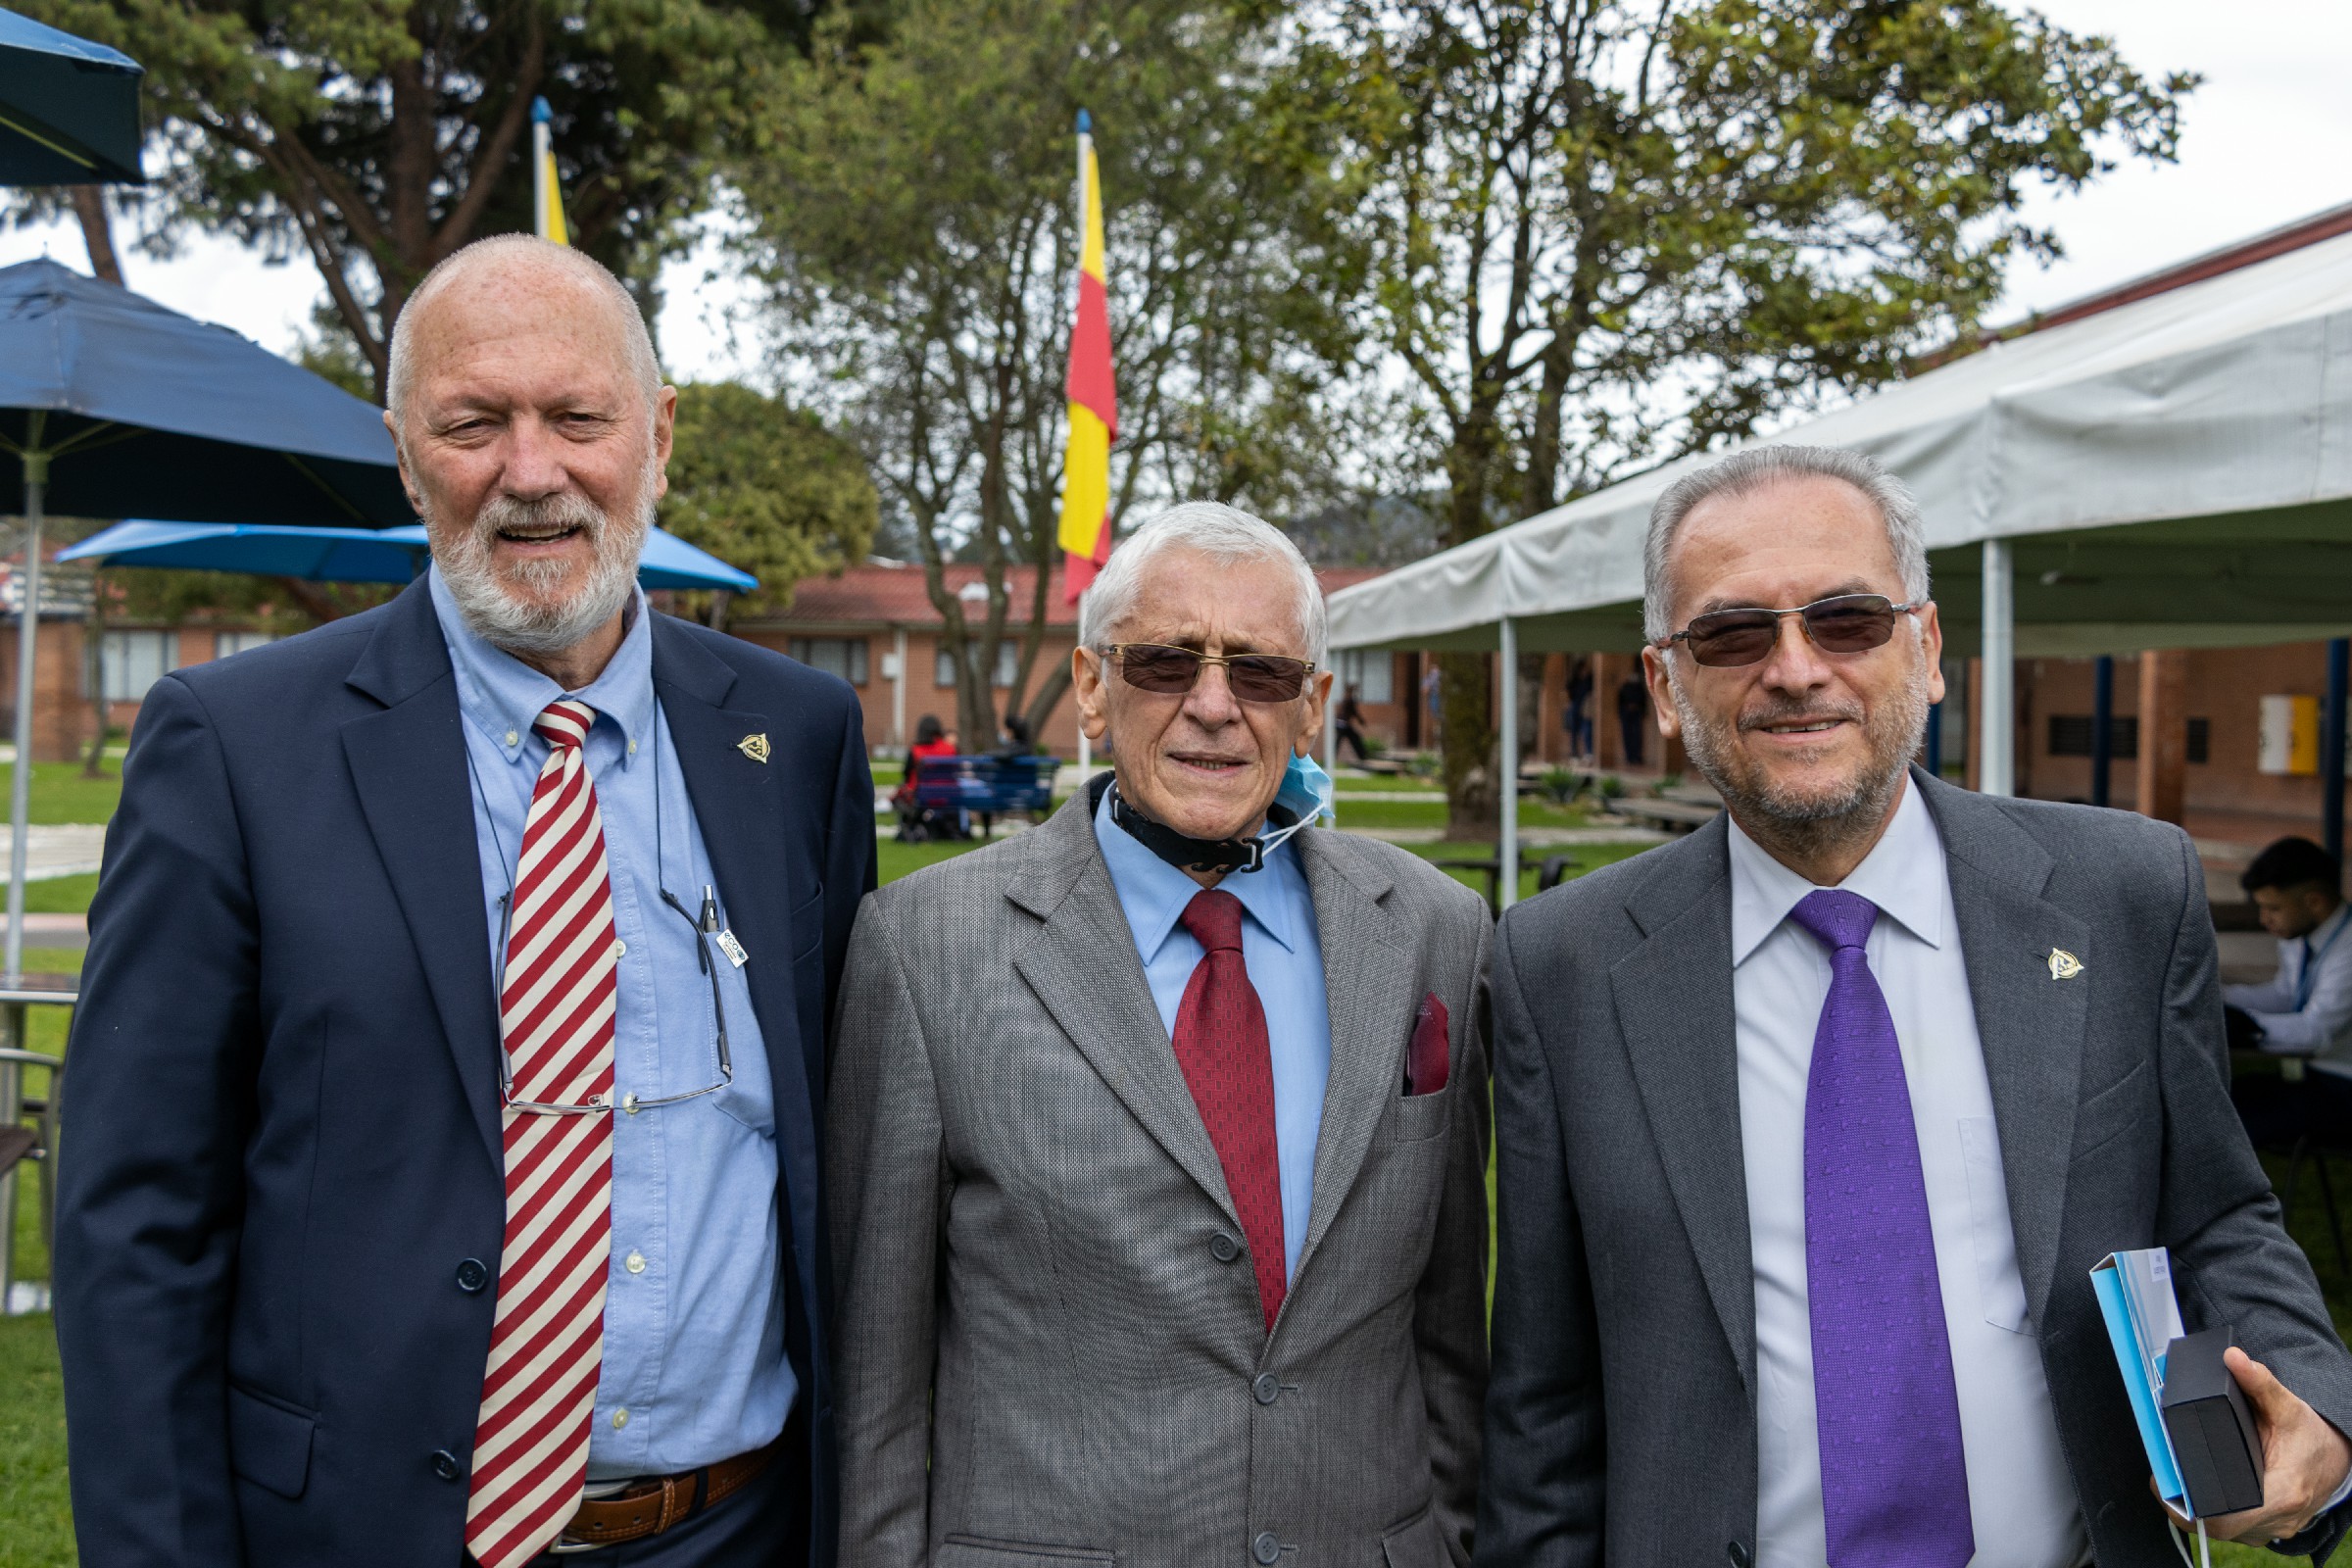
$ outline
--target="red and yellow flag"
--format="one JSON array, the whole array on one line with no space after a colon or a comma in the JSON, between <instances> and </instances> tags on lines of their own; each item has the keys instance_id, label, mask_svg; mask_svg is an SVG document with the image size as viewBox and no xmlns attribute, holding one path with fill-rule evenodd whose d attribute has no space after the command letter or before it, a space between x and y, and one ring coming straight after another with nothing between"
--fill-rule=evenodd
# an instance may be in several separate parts
<instances>
[{"instance_id":1,"label":"red and yellow flag","mask_svg":"<svg viewBox=\"0 0 2352 1568\"><path fill-rule=\"evenodd\" d=\"M1076 308L1067 368L1068 433L1058 541L1065 554L1065 601L1074 604L1107 559L1112 539L1108 515L1108 451L1116 432L1115 382L1107 318L1103 225L1099 174L1088 114L1082 110L1078 117L1079 185L1083 240Z\"/></svg>"}]
</instances>

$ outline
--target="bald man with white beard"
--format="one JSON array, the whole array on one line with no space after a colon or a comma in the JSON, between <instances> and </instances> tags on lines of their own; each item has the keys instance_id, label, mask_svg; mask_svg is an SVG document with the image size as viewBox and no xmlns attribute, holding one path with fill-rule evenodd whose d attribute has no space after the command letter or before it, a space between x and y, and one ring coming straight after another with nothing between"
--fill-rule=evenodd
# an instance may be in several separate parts
<instances>
[{"instance_id":1,"label":"bald man with white beard","mask_svg":"<svg viewBox=\"0 0 2352 1568\"><path fill-rule=\"evenodd\" d=\"M420 284L394 328L386 417L435 565L391 604L262 650L166 676L141 709L108 843L74 1036L74 1153L62 1164L55 1286L80 1559L86 1566L311 1564L510 1568L586 1546L599 1568L722 1568L832 1562L833 1461L817 1143L829 1018L857 902L874 883L871 788L857 699L841 681L648 608L635 574L669 455L674 402L628 293L579 252L511 235L461 250Z\"/></svg>"}]
</instances>

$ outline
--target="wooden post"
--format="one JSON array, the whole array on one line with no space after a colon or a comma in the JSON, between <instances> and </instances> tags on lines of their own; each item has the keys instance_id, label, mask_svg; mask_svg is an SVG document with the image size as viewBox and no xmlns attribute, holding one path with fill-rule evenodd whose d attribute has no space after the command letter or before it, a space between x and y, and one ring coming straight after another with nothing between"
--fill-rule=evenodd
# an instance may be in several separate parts
<instances>
[{"instance_id":1,"label":"wooden post","mask_svg":"<svg viewBox=\"0 0 2352 1568\"><path fill-rule=\"evenodd\" d=\"M2139 659L2138 752L2135 808L2142 814L2178 824L2181 821L2184 802L2186 731L2185 693L2187 667L2185 650L2144 652Z\"/></svg>"}]
</instances>

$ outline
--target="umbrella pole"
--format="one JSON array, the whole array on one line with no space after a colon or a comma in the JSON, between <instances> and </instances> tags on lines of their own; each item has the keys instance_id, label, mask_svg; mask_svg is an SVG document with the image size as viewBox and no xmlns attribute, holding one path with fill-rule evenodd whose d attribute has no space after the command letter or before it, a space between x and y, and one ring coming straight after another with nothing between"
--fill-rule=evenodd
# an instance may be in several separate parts
<instances>
[{"instance_id":1,"label":"umbrella pole","mask_svg":"<svg viewBox=\"0 0 2352 1568\"><path fill-rule=\"evenodd\" d=\"M4 976L9 989L18 988L22 981L24 889L27 866L27 825L32 746L33 680L40 584L42 509L48 454L40 448L39 413L35 413L24 461L25 512L25 564L20 619L15 720L15 761L12 767L10 879L8 887Z\"/></svg>"}]
</instances>

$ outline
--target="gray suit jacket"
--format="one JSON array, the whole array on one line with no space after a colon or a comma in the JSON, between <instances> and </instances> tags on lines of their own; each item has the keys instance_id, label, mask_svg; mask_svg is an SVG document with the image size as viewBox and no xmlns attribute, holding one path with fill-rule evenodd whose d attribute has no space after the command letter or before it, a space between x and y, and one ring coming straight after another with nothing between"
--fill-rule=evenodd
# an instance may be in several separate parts
<instances>
[{"instance_id":1,"label":"gray suit jacket","mask_svg":"<svg viewBox=\"0 0 2352 1568\"><path fill-rule=\"evenodd\" d=\"M1325 962L1332 1050L1308 1231L1291 1289L1269 1337L1218 1159L1176 1060L1081 798L1034 830L888 886L867 900L854 934L830 1101L828 1174L840 1311L837 1358L845 1567L1054 1568L1266 1562L1429 1568L1467 1562L1485 1377L1485 974L1492 925L1478 897L1417 858L1380 843L1308 828L1298 836ZM1433 991L1450 1012L1450 1079L1436 1094L1403 1096L1404 1054L1422 998Z\"/></svg>"},{"instance_id":2,"label":"gray suit jacket","mask_svg":"<svg viewBox=\"0 0 2352 1568\"><path fill-rule=\"evenodd\" d=\"M1721 820L1685 840L1562 887L1509 912L1498 934L1494 993L1499 1253L1478 1560L1483 1568L1729 1564L1746 1568L1756 1537L1757 1469L1753 1289L1735 1049L1727 828ZM2341 1430L2352 1431L2352 1365L2232 1110L2216 980L2216 948L2196 855L2179 829L2123 812L1980 796L1914 774L1941 834L1999 1133L2020 1268L2067 1458L2099 1564L2161 1568L2175 1562L2086 1271L2110 1250L2168 1246L2188 1326L2233 1325L2237 1341ZM2045 960L2058 947L2083 961L2079 978L2054 981ZM2307 1545L2332 1545L2341 1525L2324 1521Z\"/></svg>"}]
</instances>

